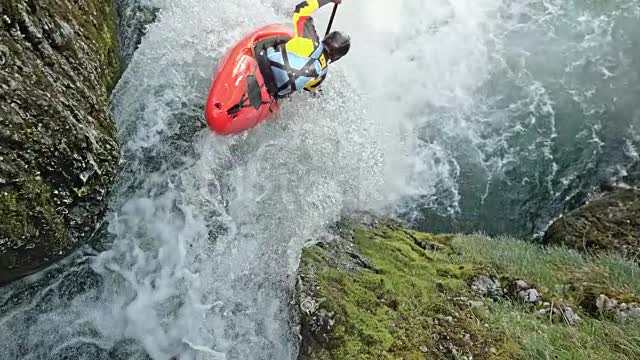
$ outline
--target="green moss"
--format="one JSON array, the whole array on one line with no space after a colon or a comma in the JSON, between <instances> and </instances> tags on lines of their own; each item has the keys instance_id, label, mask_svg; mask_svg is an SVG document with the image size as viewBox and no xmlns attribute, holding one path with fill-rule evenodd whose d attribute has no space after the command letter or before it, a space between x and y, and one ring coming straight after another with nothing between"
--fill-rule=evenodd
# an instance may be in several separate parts
<instances>
[{"instance_id":1,"label":"green moss","mask_svg":"<svg viewBox=\"0 0 640 360\"><path fill-rule=\"evenodd\" d=\"M92 193L92 191L94 190L87 186L84 186L77 190L77 195L81 198L85 197Z\"/></svg>"},{"instance_id":2,"label":"green moss","mask_svg":"<svg viewBox=\"0 0 640 360\"><path fill-rule=\"evenodd\" d=\"M621 254L634 257L637 249L640 245L640 241L637 235L640 224L640 192L632 189L617 190L591 202L566 215L551 226L545 235L544 242L555 245L565 245L577 250L585 252L608 252L615 251Z\"/></svg>"},{"instance_id":3,"label":"green moss","mask_svg":"<svg viewBox=\"0 0 640 360\"><path fill-rule=\"evenodd\" d=\"M328 347L316 354L315 359L329 358L336 359L424 359L426 354L431 358L447 358L455 351L479 358L488 358L490 349L495 347L496 353L490 357L509 359L518 358L513 344L501 342L497 332L482 325L468 305L451 300L468 294L467 279L481 269L451 263L447 254L423 249L420 241L446 240L446 237L437 237L386 228L378 228L373 233L360 229L356 230L355 241L362 254L372 262L377 271L360 271L354 274L333 269L315 249L305 252L304 259L318 269L319 297L323 298L322 308L336 314L336 324Z\"/></svg>"},{"instance_id":4,"label":"green moss","mask_svg":"<svg viewBox=\"0 0 640 360\"><path fill-rule=\"evenodd\" d=\"M40 177L30 177L23 182L19 191L7 192L0 192L0 199L0 238L9 239L8 248L20 247L22 243L28 247L28 242L33 241L41 235L50 235L49 239L61 241L64 237L65 231L64 223L62 218L55 209L50 195L51 191ZM0 253L4 253L8 249L0 247Z\"/></svg>"},{"instance_id":5,"label":"green moss","mask_svg":"<svg viewBox=\"0 0 640 360\"><path fill-rule=\"evenodd\" d=\"M24 208L22 208L17 199L17 195L13 193L0 193L0 215L3 220L0 224L0 233L4 237L11 239L20 239L31 236L35 236L35 230L30 225L28 220L25 216L26 213Z\"/></svg>"},{"instance_id":6,"label":"green moss","mask_svg":"<svg viewBox=\"0 0 640 360\"><path fill-rule=\"evenodd\" d=\"M373 270L363 269L353 272L338 270L331 255L316 246L303 253L303 272L313 269L317 284L317 297L322 299L321 308L334 314L335 324L327 339L312 351L311 359L460 359L466 358L481 359L623 359L640 358L640 323L621 324L591 316L588 311L577 307L601 293L630 301L636 299L640 285L636 275L640 272L638 266L615 257L588 257L563 248L550 249L508 238L492 239L480 236L438 236L418 233L387 224L370 229L357 228L353 234L354 242L360 253L372 264ZM583 319L577 326L568 326L537 315L534 308L505 300L494 303L486 300L483 306L472 308L467 299L475 299L468 282L481 273L495 274L503 279L523 279L545 293L545 299L573 305Z\"/></svg>"},{"instance_id":7,"label":"green moss","mask_svg":"<svg viewBox=\"0 0 640 360\"><path fill-rule=\"evenodd\" d=\"M122 74L122 70L119 58L119 45L117 35L115 9L112 2L108 2L103 6L107 6L105 16L108 20L104 21L104 25L101 30L101 39L98 43L101 50L104 51L105 67L103 73L103 79L108 96L111 93Z\"/></svg>"},{"instance_id":8,"label":"green moss","mask_svg":"<svg viewBox=\"0 0 640 360\"><path fill-rule=\"evenodd\" d=\"M3 167L5 183L0 189L0 283L11 281L40 268L65 255L86 241L91 234L92 228L105 209L104 200L111 186L117 167L118 153L114 122L108 110L108 96L119 75L118 54L113 1L88 0L79 5L75 2L56 0L31 1L21 0L8 0L0 5L3 15L9 16L11 21L0 21L0 44L9 48L7 70L0 75L2 83L14 81L19 87L11 94L15 99L13 106L3 107L0 122L8 131ZM93 161L99 170L80 184L84 172ZM39 51L40 41L51 44L51 51ZM88 138L95 140L89 150L85 147ZM37 39L35 33L42 32L42 39ZM53 188L58 189L58 194L51 193Z\"/></svg>"},{"instance_id":9,"label":"green moss","mask_svg":"<svg viewBox=\"0 0 640 360\"><path fill-rule=\"evenodd\" d=\"M3 1L0 5L0 9L2 9L2 14L7 16L10 20L14 21L19 17L20 11L20 7L23 6L20 1L14 0L6 0L8 1Z\"/></svg>"}]
</instances>

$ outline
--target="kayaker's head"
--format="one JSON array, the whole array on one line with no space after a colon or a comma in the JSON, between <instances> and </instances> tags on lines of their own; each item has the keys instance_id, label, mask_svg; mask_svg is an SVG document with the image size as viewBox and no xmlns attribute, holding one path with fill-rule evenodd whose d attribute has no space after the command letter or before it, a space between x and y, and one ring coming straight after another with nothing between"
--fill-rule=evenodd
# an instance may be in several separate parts
<instances>
[{"instance_id":1,"label":"kayaker's head","mask_svg":"<svg viewBox=\"0 0 640 360\"><path fill-rule=\"evenodd\" d=\"M333 31L326 36L323 41L325 51L331 62L335 62L337 61L349 52L350 46L350 37L343 33L338 31Z\"/></svg>"}]
</instances>

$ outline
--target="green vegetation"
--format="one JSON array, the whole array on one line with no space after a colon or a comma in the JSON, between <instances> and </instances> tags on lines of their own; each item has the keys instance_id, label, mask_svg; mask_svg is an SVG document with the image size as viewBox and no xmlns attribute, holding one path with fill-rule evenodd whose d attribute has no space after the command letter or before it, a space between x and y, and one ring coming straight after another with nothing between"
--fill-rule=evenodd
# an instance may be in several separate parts
<instances>
[{"instance_id":1,"label":"green vegetation","mask_svg":"<svg viewBox=\"0 0 640 360\"><path fill-rule=\"evenodd\" d=\"M41 252L45 254L56 254L64 249L64 245L66 233L62 216L56 211L51 198L51 191L40 177L32 177L25 180L20 186L20 190L12 192L0 192L0 242L0 278L0 282L4 281L4 271L24 267L25 258L24 253ZM40 246L34 246L32 239L48 238L48 244ZM47 219L46 225L43 219Z\"/></svg>"},{"instance_id":2,"label":"green vegetation","mask_svg":"<svg viewBox=\"0 0 640 360\"><path fill-rule=\"evenodd\" d=\"M614 254L605 254L593 256L584 255L563 247L553 247L545 248L532 243L510 238L501 238L493 239L481 236L459 236L451 243L451 247L459 254L459 260L489 267L499 273L525 279L537 285L539 289L556 297L579 305L596 295L603 294L620 298L635 298L634 294L640 294L640 268L633 262Z\"/></svg>"},{"instance_id":3,"label":"green vegetation","mask_svg":"<svg viewBox=\"0 0 640 360\"><path fill-rule=\"evenodd\" d=\"M638 301L640 292L640 268L634 263L613 255L586 256L562 247L544 248L534 244L509 238L493 239L481 236L458 236L450 245L459 254L457 261L466 261L487 267L501 274L507 274L512 278L522 278L536 284L537 288L546 293L548 301L555 301L579 305L583 312L583 321L576 327L570 327L545 321L523 308L510 303L495 304L493 315L489 318L494 326L498 326L509 339L521 343L527 358L538 359L556 358L561 359L640 359L640 322L630 322L622 324L589 316L589 308L593 307L597 296L603 294L628 302Z\"/></svg>"},{"instance_id":4,"label":"green vegetation","mask_svg":"<svg viewBox=\"0 0 640 360\"><path fill-rule=\"evenodd\" d=\"M60 237L64 236L64 228L63 221L60 215L56 213L50 195L50 191L39 177L32 177L24 181L21 191L17 192L0 192L0 229L0 237L4 237L18 241L22 239L38 236L38 227L33 223L38 221L38 216L45 216L46 218L55 219L52 223L53 225L50 230L54 232L56 236ZM18 198L23 196L23 200Z\"/></svg>"},{"instance_id":5,"label":"green vegetation","mask_svg":"<svg viewBox=\"0 0 640 360\"><path fill-rule=\"evenodd\" d=\"M544 318L532 313L523 307L506 302L493 305L487 319L490 323L491 327L502 333L505 340L519 344L521 354L520 358L541 360L552 359L569 359L573 360L594 359L640 359L640 326L638 322L617 323L583 316L583 320L577 327L571 327L561 323L553 323Z\"/></svg>"},{"instance_id":6,"label":"green vegetation","mask_svg":"<svg viewBox=\"0 0 640 360\"><path fill-rule=\"evenodd\" d=\"M310 247L303 255L301 274L311 283L318 308L330 313L334 322L327 334L309 341L304 339L304 322L313 322L313 316L303 314L303 352L300 359L610 359L640 359L640 322L617 323L591 313L583 306L602 293L619 298L636 299L640 292L639 267L613 256L588 257L563 248L546 249L537 245L507 238L491 239L481 236L437 236L409 231L390 223L368 229L356 228L352 234L355 247L371 267L350 271L326 248L332 245ZM503 280L504 285L513 280L525 280L543 293L545 301L570 305L582 319L575 327L539 314L536 307L505 298L495 301L476 297L469 284L479 275L491 275Z\"/></svg>"}]
</instances>

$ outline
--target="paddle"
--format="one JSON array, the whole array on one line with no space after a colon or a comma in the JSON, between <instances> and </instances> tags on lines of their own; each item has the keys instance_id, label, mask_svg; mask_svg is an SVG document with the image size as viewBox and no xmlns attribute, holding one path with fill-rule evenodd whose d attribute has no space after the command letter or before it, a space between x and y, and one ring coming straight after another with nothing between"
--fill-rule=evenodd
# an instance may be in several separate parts
<instances>
[{"instance_id":1,"label":"paddle","mask_svg":"<svg viewBox=\"0 0 640 360\"><path fill-rule=\"evenodd\" d=\"M329 34L335 17L338 7L339 4L336 3L334 6L333 10L328 26L325 36L325 37Z\"/></svg>"}]
</instances>

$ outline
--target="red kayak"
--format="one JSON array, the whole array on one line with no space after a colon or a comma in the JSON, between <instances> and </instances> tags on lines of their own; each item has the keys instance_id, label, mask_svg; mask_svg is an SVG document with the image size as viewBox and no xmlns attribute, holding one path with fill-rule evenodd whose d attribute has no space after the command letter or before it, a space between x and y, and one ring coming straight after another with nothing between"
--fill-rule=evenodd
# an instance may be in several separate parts
<instances>
[{"instance_id":1,"label":"red kayak","mask_svg":"<svg viewBox=\"0 0 640 360\"><path fill-rule=\"evenodd\" d=\"M274 97L270 95L268 88L270 84L266 84L255 56L261 49L286 42L294 36L292 30L282 25L268 25L251 33L244 38L232 49L224 57L216 72L206 105L205 115L208 123L212 130L221 135L227 135L239 133L252 128L279 111L279 107Z\"/></svg>"}]
</instances>

